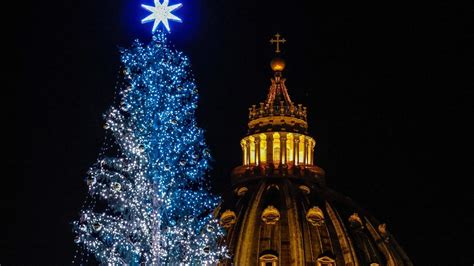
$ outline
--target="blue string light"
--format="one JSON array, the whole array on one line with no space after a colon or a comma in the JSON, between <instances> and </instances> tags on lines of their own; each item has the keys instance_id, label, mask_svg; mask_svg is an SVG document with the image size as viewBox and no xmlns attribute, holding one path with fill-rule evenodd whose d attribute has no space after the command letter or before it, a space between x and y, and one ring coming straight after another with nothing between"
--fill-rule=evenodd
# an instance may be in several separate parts
<instances>
[{"instance_id":1,"label":"blue string light","mask_svg":"<svg viewBox=\"0 0 474 266\"><path fill-rule=\"evenodd\" d=\"M146 45L136 40L129 49L120 49L124 80L119 92L119 102L105 114L105 128L113 137L113 142L105 144L106 148L97 161L89 170L86 179L90 196L95 200L83 208L79 220L74 222L75 242L92 254L102 263L138 265L143 264L211 264L226 256L227 249L221 244L223 232L212 213L220 199L210 194L206 179L210 166L211 156L204 139L203 130L198 127L195 119L198 97L196 86L191 72L189 59L181 52L171 47L164 32L159 30L154 33L152 41Z\"/></svg>"}]
</instances>

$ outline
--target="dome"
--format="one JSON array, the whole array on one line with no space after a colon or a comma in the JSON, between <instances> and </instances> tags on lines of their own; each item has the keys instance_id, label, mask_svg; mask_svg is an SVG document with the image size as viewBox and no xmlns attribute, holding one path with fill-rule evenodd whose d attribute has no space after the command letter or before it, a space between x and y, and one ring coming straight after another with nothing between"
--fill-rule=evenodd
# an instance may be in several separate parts
<instances>
[{"instance_id":1,"label":"dome","mask_svg":"<svg viewBox=\"0 0 474 266\"><path fill-rule=\"evenodd\" d=\"M320 183L282 177L278 178L269 178L263 177L244 183L249 192L242 195L235 193L233 197L226 199L225 208L229 207L236 211L236 222L227 228L227 241L234 265L257 265L253 262L260 261L266 262L270 259L280 263L274 265L412 265L410 260L395 240L385 223L382 223L350 199ZM300 189L301 185L310 189L309 193L305 190ZM238 188L244 184L233 184ZM322 264L332 260L333 264ZM270 258L269 253L273 254Z\"/></svg>"},{"instance_id":2,"label":"dome","mask_svg":"<svg viewBox=\"0 0 474 266\"><path fill-rule=\"evenodd\" d=\"M286 65L284 60L280 58L274 58L271 62L270 64L273 71L277 72L278 71L283 71Z\"/></svg>"},{"instance_id":3,"label":"dome","mask_svg":"<svg viewBox=\"0 0 474 266\"><path fill-rule=\"evenodd\" d=\"M248 133L240 141L242 152L242 164L234 168L231 174L231 179L233 194L224 198L216 213L227 233L225 239L231 258L224 261L222 265L333 265L357 266L362 265L414 265L390 233L390 226L379 221L368 212L349 198L329 188L325 181L325 171L314 163L314 154L317 141L308 133L307 109L300 104L296 105L291 100L281 72L285 67L285 62L278 57L271 61L271 68L275 71L266 101L249 108Z\"/></svg>"}]
</instances>

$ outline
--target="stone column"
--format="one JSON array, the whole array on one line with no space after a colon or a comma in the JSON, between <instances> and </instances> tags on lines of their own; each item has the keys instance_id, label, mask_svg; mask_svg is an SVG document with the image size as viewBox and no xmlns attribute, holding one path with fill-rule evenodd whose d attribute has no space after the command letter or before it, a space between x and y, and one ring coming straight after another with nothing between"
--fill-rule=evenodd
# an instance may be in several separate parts
<instances>
[{"instance_id":1,"label":"stone column","mask_svg":"<svg viewBox=\"0 0 474 266\"><path fill-rule=\"evenodd\" d=\"M305 136L304 141L304 146L303 161L305 165L308 164L308 140Z\"/></svg>"},{"instance_id":2,"label":"stone column","mask_svg":"<svg viewBox=\"0 0 474 266\"><path fill-rule=\"evenodd\" d=\"M247 164L246 159L246 144L244 141L243 143L241 142L242 153L243 159L243 165L246 165Z\"/></svg>"},{"instance_id":3,"label":"stone column","mask_svg":"<svg viewBox=\"0 0 474 266\"><path fill-rule=\"evenodd\" d=\"M286 142L287 140L286 133L281 133L280 142L280 148L281 160L280 160L282 165L285 164L287 164L287 159Z\"/></svg>"},{"instance_id":4,"label":"stone column","mask_svg":"<svg viewBox=\"0 0 474 266\"><path fill-rule=\"evenodd\" d=\"M268 133L267 135L266 133L267 147L267 165L269 165L273 163L273 135L272 133Z\"/></svg>"},{"instance_id":5,"label":"stone column","mask_svg":"<svg viewBox=\"0 0 474 266\"><path fill-rule=\"evenodd\" d=\"M295 135L294 140L294 149L295 153L294 160L294 165L299 165L299 144L300 140L299 137L300 137L299 135Z\"/></svg>"},{"instance_id":6,"label":"stone column","mask_svg":"<svg viewBox=\"0 0 474 266\"><path fill-rule=\"evenodd\" d=\"M247 163L249 166L251 162L250 157L251 157L250 150L250 141L248 137L246 141L247 155Z\"/></svg>"},{"instance_id":7,"label":"stone column","mask_svg":"<svg viewBox=\"0 0 474 266\"><path fill-rule=\"evenodd\" d=\"M255 165L260 165L260 139L259 137L255 137Z\"/></svg>"}]
</instances>

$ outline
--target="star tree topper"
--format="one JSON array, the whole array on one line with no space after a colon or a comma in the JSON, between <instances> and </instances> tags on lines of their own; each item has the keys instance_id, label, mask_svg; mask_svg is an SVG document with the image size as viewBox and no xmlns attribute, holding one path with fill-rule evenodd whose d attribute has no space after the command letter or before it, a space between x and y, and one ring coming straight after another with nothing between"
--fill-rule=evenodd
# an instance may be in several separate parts
<instances>
[{"instance_id":1,"label":"star tree topper","mask_svg":"<svg viewBox=\"0 0 474 266\"><path fill-rule=\"evenodd\" d=\"M142 20L142 24L154 21L152 32L155 32L161 21L169 33L170 29L169 25L168 20L172 20L178 22L183 22L180 18L172 14L171 12L182 7L181 3L169 6L169 0L163 0L163 3L160 3L160 0L154 0L155 6L150 6L142 4L142 7L153 13L148 16Z\"/></svg>"}]
</instances>

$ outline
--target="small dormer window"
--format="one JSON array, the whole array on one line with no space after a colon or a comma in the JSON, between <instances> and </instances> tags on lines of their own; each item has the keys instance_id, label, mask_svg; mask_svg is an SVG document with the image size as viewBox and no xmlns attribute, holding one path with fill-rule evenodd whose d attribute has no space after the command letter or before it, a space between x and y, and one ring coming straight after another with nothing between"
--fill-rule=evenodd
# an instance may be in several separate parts
<instances>
[{"instance_id":1,"label":"small dormer window","mask_svg":"<svg viewBox=\"0 0 474 266\"><path fill-rule=\"evenodd\" d=\"M299 188L303 193L303 194L307 195L310 194L311 191L309 187L305 185L300 185Z\"/></svg>"},{"instance_id":2,"label":"small dormer window","mask_svg":"<svg viewBox=\"0 0 474 266\"><path fill-rule=\"evenodd\" d=\"M389 240L389 235L387 231L387 227L385 223L381 224L379 224L378 227L378 231L380 234L380 235L385 242L388 242Z\"/></svg>"},{"instance_id":3,"label":"small dormer window","mask_svg":"<svg viewBox=\"0 0 474 266\"><path fill-rule=\"evenodd\" d=\"M280 218L280 214L279 212L274 206L270 205L268 207L263 210L261 217L262 221L263 221L267 224L272 225L276 224L279 220Z\"/></svg>"},{"instance_id":4,"label":"small dormer window","mask_svg":"<svg viewBox=\"0 0 474 266\"><path fill-rule=\"evenodd\" d=\"M276 190L280 190L279 186L275 184L271 184L267 186L266 190L275 189Z\"/></svg>"},{"instance_id":5,"label":"small dormer window","mask_svg":"<svg viewBox=\"0 0 474 266\"><path fill-rule=\"evenodd\" d=\"M265 255L264 255L259 258L260 266L277 266L278 264L278 258L276 255L272 254L267 254Z\"/></svg>"},{"instance_id":6,"label":"small dormer window","mask_svg":"<svg viewBox=\"0 0 474 266\"><path fill-rule=\"evenodd\" d=\"M236 193L239 197L243 196L247 193L248 189L247 187L241 187L237 189Z\"/></svg>"},{"instance_id":7,"label":"small dormer window","mask_svg":"<svg viewBox=\"0 0 474 266\"><path fill-rule=\"evenodd\" d=\"M235 212L234 212L230 210L226 210L224 213L223 212L219 221L220 225L225 228L230 228L236 221L236 217Z\"/></svg>"},{"instance_id":8,"label":"small dormer window","mask_svg":"<svg viewBox=\"0 0 474 266\"><path fill-rule=\"evenodd\" d=\"M317 259L317 264L315 265L320 266L334 266L336 265L335 260L327 256L325 256Z\"/></svg>"},{"instance_id":9,"label":"small dormer window","mask_svg":"<svg viewBox=\"0 0 474 266\"><path fill-rule=\"evenodd\" d=\"M306 217L307 221L309 222L314 226L319 226L323 224L324 222L324 215L322 211L319 207L315 206L308 210Z\"/></svg>"},{"instance_id":10,"label":"small dormer window","mask_svg":"<svg viewBox=\"0 0 474 266\"><path fill-rule=\"evenodd\" d=\"M363 224L361 219L357 213L353 213L349 218L349 223L351 228L357 229L361 229L363 228Z\"/></svg>"}]
</instances>

